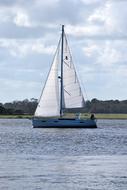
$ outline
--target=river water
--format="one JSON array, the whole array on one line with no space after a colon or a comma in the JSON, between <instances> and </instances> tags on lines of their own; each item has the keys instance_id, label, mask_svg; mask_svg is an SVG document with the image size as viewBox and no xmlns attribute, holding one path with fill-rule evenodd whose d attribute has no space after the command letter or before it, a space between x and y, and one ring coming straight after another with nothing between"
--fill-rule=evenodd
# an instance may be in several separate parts
<instances>
[{"instance_id":1,"label":"river water","mask_svg":"<svg viewBox=\"0 0 127 190\"><path fill-rule=\"evenodd\" d=\"M40 189L49 190L127 190L127 120L98 120L98 129L32 129L31 120L23 119L0 119L0 190L42 190Z\"/></svg>"}]
</instances>

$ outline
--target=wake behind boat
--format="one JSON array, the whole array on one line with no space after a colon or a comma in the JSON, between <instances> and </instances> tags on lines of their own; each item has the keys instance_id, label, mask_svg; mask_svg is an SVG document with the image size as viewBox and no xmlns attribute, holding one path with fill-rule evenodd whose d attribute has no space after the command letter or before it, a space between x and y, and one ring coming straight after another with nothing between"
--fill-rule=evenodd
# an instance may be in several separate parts
<instances>
[{"instance_id":1,"label":"wake behind boat","mask_svg":"<svg viewBox=\"0 0 127 190\"><path fill-rule=\"evenodd\" d=\"M62 127L71 128L97 128L96 122L93 116L90 119L70 118L63 118L65 110L69 108L80 108L84 107L84 103L85 103L83 95L78 78L76 72L72 59L66 36L64 30L64 25L62 25L62 34L59 41L58 45L53 62L50 69L47 79L45 84L35 112L34 118L32 119L33 127L36 128L54 127L64 128Z\"/></svg>"}]
</instances>

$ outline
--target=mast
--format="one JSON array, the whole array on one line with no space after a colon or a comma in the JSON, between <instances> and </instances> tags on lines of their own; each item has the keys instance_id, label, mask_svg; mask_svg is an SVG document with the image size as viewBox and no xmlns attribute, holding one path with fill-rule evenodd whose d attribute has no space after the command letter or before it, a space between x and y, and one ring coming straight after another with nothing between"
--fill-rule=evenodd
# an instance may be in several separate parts
<instances>
[{"instance_id":1,"label":"mast","mask_svg":"<svg viewBox=\"0 0 127 190\"><path fill-rule=\"evenodd\" d=\"M61 78L60 82L61 86L60 97L60 117L62 117L63 113L63 54L64 40L64 25L62 25L62 35L61 48L61 77L59 78Z\"/></svg>"}]
</instances>

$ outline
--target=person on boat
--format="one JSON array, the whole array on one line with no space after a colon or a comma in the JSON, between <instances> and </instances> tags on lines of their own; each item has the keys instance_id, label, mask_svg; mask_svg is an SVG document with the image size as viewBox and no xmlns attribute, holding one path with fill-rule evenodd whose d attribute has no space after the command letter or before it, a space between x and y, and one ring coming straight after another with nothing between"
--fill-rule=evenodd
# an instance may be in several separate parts
<instances>
[{"instance_id":1,"label":"person on boat","mask_svg":"<svg viewBox=\"0 0 127 190\"><path fill-rule=\"evenodd\" d=\"M80 119L81 117L81 113L76 113L76 119Z\"/></svg>"},{"instance_id":2,"label":"person on boat","mask_svg":"<svg viewBox=\"0 0 127 190\"><path fill-rule=\"evenodd\" d=\"M90 118L91 120L95 120L96 119L94 115L95 114L91 114Z\"/></svg>"}]
</instances>

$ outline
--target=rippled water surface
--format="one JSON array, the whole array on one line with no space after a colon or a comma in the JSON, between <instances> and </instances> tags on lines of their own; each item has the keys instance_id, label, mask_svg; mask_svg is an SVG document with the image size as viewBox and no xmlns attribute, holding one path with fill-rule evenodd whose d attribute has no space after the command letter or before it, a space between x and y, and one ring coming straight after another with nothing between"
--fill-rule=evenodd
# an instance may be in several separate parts
<instances>
[{"instance_id":1,"label":"rippled water surface","mask_svg":"<svg viewBox=\"0 0 127 190\"><path fill-rule=\"evenodd\" d=\"M31 120L19 119L0 119L0 190L42 190L40 189L49 190L114 190L127 190L127 120L98 120L98 129L32 129Z\"/></svg>"}]
</instances>

